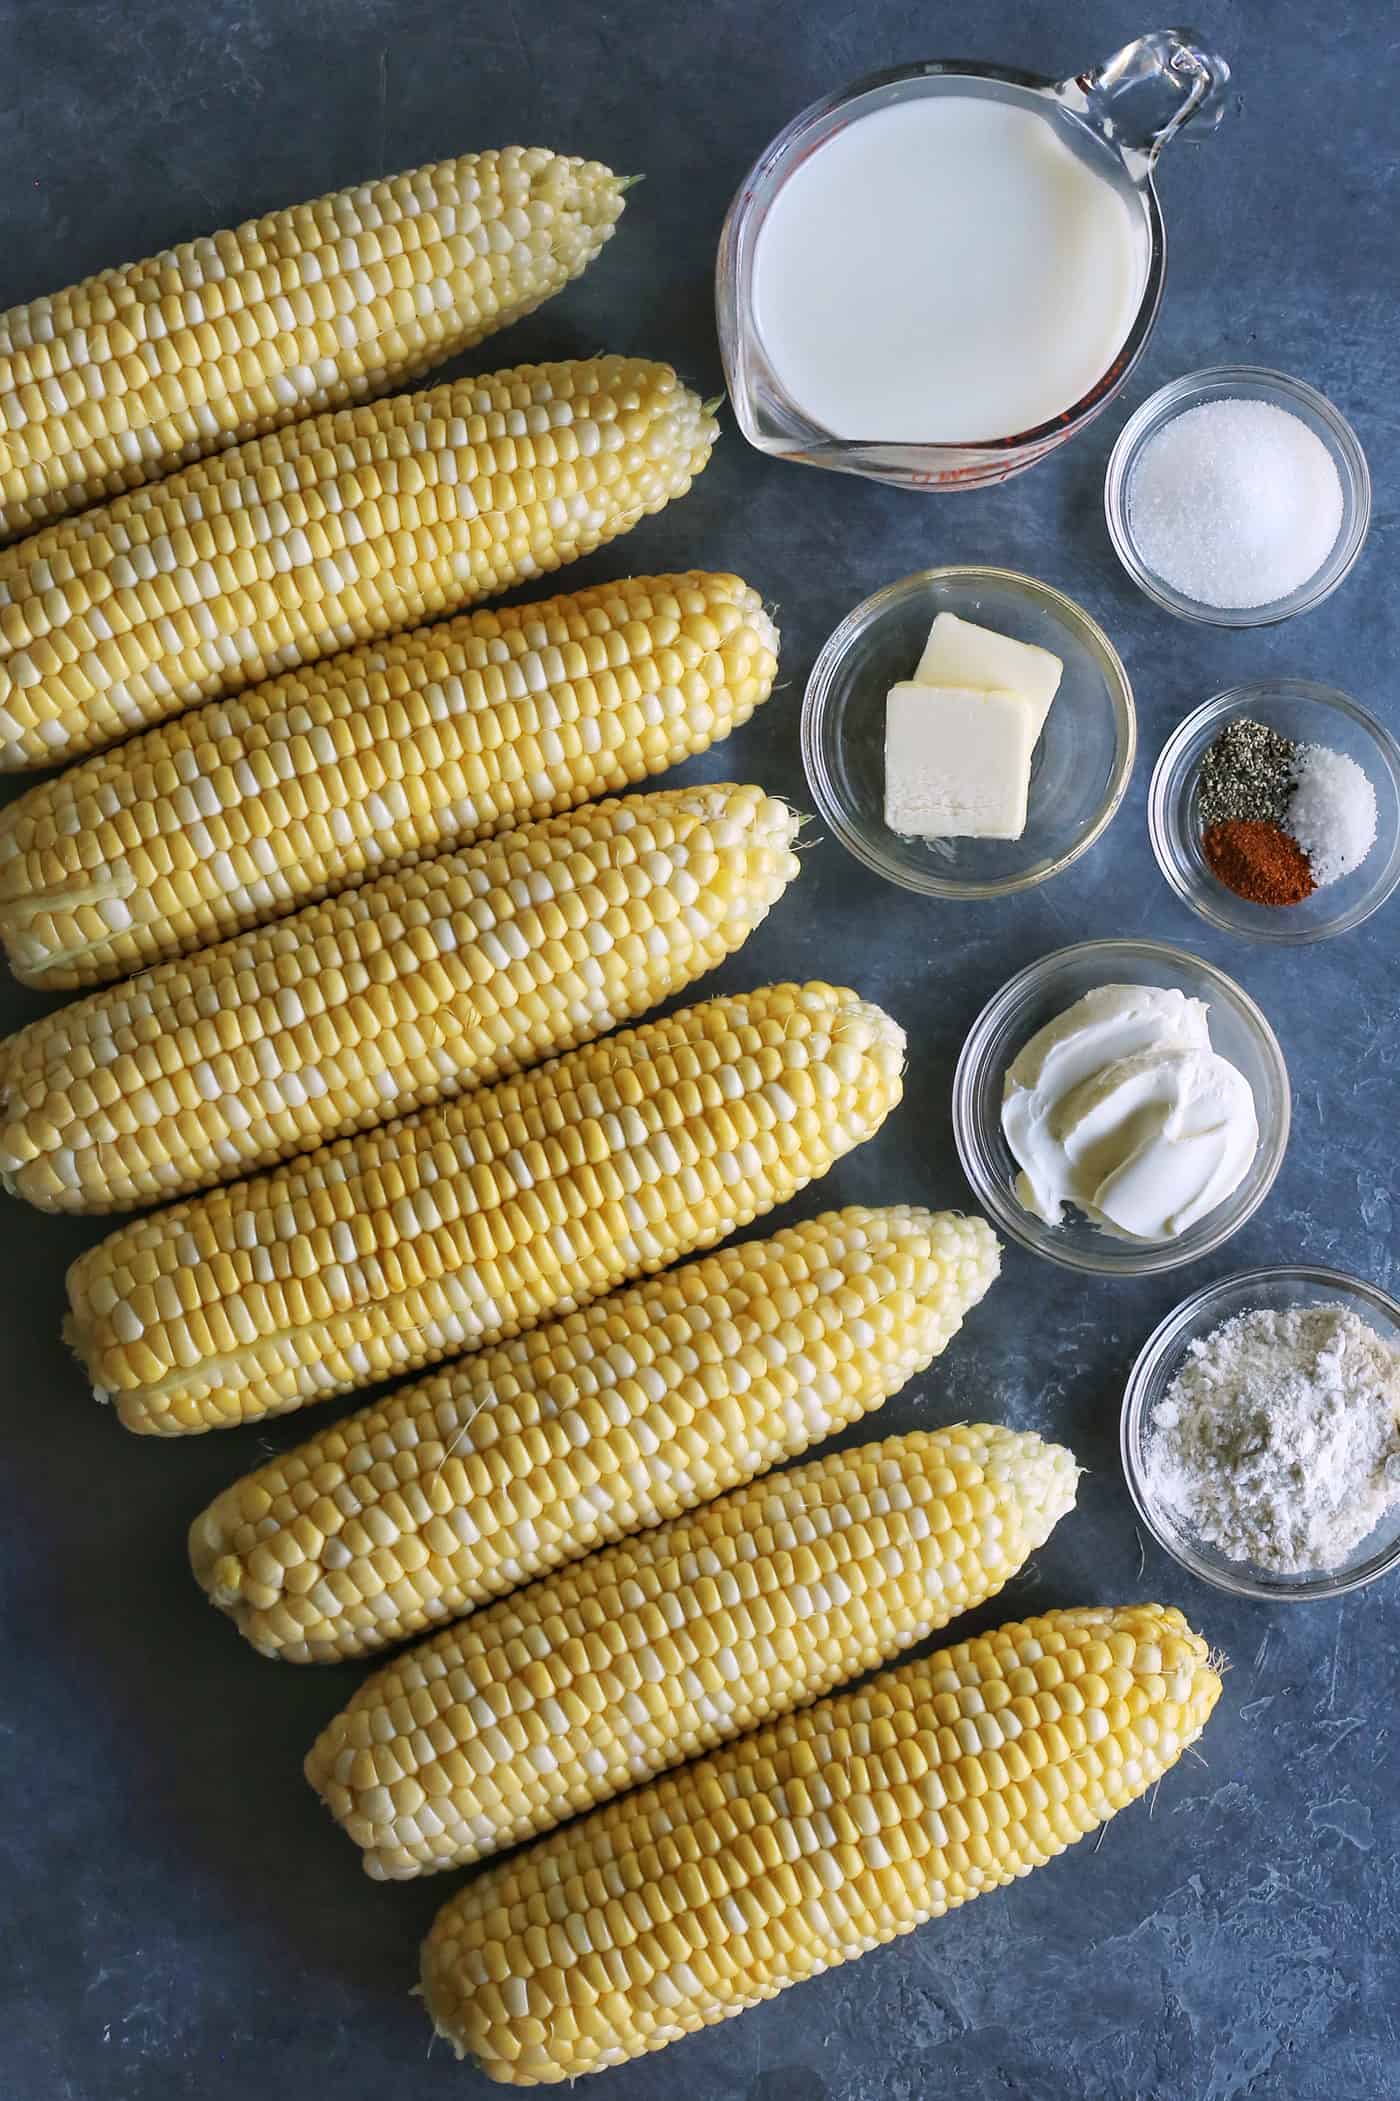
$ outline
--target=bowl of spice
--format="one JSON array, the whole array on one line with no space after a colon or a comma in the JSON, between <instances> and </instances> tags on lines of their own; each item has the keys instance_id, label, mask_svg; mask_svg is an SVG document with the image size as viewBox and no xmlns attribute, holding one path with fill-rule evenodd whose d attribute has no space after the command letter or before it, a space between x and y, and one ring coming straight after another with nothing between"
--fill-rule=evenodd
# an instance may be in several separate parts
<instances>
[{"instance_id":1,"label":"bowl of spice","mask_svg":"<svg viewBox=\"0 0 1400 2101\"><path fill-rule=\"evenodd\" d=\"M1266 941L1299 945L1345 932L1367 920L1400 886L1400 746L1379 721L1346 694L1315 682L1281 678L1233 687L1208 701L1183 720L1161 751L1149 790L1148 821L1154 852L1166 881L1198 915L1226 931Z\"/></svg>"},{"instance_id":2,"label":"bowl of spice","mask_svg":"<svg viewBox=\"0 0 1400 2101\"><path fill-rule=\"evenodd\" d=\"M1292 1266L1252 1270L1216 1283L1183 1302L1152 1334L1130 1374L1122 1412L1121 1447L1125 1475L1138 1513L1164 1551L1202 1580L1233 1593L1263 1600L1315 1600L1360 1587L1400 1565L1400 1302L1375 1285L1323 1267Z\"/></svg>"},{"instance_id":3,"label":"bowl of spice","mask_svg":"<svg viewBox=\"0 0 1400 2101\"><path fill-rule=\"evenodd\" d=\"M1220 366L1186 376L1159 390L1128 420L1110 457L1105 484L1106 519L1115 550L1130 576L1155 603L1184 619L1228 628L1278 623L1319 604L1340 585L1360 554L1372 514L1370 480L1364 453L1350 424L1320 392L1303 382L1258 366Z\"/></svg>"}]
</instances>

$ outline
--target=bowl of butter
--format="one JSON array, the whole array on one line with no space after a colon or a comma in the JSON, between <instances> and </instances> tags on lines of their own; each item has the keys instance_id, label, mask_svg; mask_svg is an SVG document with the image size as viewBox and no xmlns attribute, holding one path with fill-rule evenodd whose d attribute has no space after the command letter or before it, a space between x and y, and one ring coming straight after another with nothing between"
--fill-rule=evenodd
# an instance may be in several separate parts
<instances>
[{"instance_id":1,"label":"bowl of butter","mask_svg":"<svg viewBox=\"0 0 1400 2101\"><path fill-rule=\"evenodd\" d=\"M995 567L929 568L888 586L856 606L830 635L813 668L802 708L802 752L808 783L822 816L852 854L874 872L909 890L941 898L992 899L1032 887L1063 871L1102 836L1121 803L1132 769L1137 734L1131 685L1112 644L1088 614L1064 594L1028 576Z\"/></svg>"},{"instance_id":2,"label":"bowl of butter","mask_svg":"<svg viewBox=\"0 0 1400 2101\"><path fill-rule=\"evenodd\" d=\"M1284 1055L1265 1016L1239 985L1199 957L1156 941L1110 940L1082 943L1053 953L1017 974L988 1002L966 1038L954 1080L953 1123L960 1160L982 1207L1013 1240L1066 1266L1099 1274L1141 1275L1163 1272L1207 1255L1239 1230L1268 1195L1284 1158L1290 1126L1290 1091Z\"/></svg>"}]
</instances>

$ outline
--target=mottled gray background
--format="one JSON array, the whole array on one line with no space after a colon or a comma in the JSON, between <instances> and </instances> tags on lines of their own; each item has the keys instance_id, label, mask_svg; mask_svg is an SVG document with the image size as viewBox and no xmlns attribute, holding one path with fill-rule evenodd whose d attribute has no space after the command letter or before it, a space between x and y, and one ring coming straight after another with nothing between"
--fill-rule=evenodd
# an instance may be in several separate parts
<instances>
[{"instance_id":1,"label":"mottled gray background","mask_svg":"<svg viewBox=\"0 0 1400 2101\"><path fill-rule=\"evenodd\" d=\"M1393 1583L1332 1604L1270 1610L1197 1587L1137 1537L1115 1450L1123 1376L1147 1331L1186 1290L1239 1265L1312 1257L1392 1284L1400 905L1337 943L1286 957L1217 937L1172 900L1148 856L1145 779L1168 728L1210 691L1273 668L1336 682L1395 722L1397 410L1397 83L1392 9L1219 3L1201 26L1235 64L1233 108L1216 138L1172 149L1162 178L1173 251L1162 321L1127 396L1075 445L1003 490L925 499L761 461L729 425L710 469L687 501L570 574L570 581L691 564L740 570L781 606L783 689L751 725L694 770L804 797L796 731L803 680L827 630L871 588L929 562L983 560L1028 569L1080 598L1105 625L1134 676L1143 737L1134 789L1106 840L1064 879L1001 907L930 904L877 884L828 841L722 982L731 987L802 974L844 978L889 1006L910 1032L908 1094L886 1132L802 1201L965 1200L947 1119L952 1069L966 1026L1010 971L1080 936L1149 933L1188 944L1242 977L1279 1030L1296 1088L1293 1146L1270 1202L1232 1246L1192 1271L1136 1285L1083 1281L1020 1254L943 1362L883 1413L881 1430L997 1414L1069 1440L1089 1470L1077 1511L989 1620L1044 1605L1155 1596L1177 1601L1234 1662L1203 1752L1088 1847L1006 1892L663 2056L606 2076L608 2101L655 2101L680 2085L705 2101L1233 2101L1387 2101L1396 2095L1396 1701L1400 1594ZM418 1939L449 1883L376 1887L299 1778L301 1754L356 1679L262 1661L203 1603L184 1566L187 1521L234 1473L310 1430L309 1418L169 1445L132 1440L92 1404L57 1342L64 1264L96 1234L4 1207L3 1304L10 1334L0 1613L0 2093L17 2101L391 2101L495 2091L430 2038L410 1989ZM0 0L0 305L278 204L475 145L542 141L648 174L599 264L531 322L477 352L477 366L612 347L668 357L708 393L720 387L709 273L723 206L752 157L797 107L864 70L926 56L971 55L1064 74L1151 25L1125 5L756 5L756 0L551 7L546 0L215 0L82 5ZM1116 569L1099 500L1105 456L1126 413L1167 377L1216 360L1261 360L1317 382L1357 424L1377 482L1371 544L1348 586L1314 615L1275 633L1214 633L1157 614ZM3 987L5 1025L41 1011L38 997Z\"/></svg>"}]
</instances>

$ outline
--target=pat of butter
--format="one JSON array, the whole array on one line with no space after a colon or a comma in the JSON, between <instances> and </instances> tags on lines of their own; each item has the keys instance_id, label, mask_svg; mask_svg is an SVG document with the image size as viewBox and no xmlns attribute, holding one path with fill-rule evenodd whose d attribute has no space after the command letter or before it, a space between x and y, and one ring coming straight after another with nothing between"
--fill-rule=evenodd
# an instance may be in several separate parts
<instances>
[{"instance_id":1,"label":"pat of butter","mask_svg":"<svg viewBox=\"0 0 1400 2101\"><path fill-rule=\"evenodd\" d=\"M945 612L936 616L913 681L926 687L1011 691L1023 697L1032 707L1035 723L1034 734L1038 736L1064 673L1062 661L1048 650L1019 642Z\"/></svg>"},{"instance_id":2,"label":"pat of butter","mask_svg":"<svg viewBox=\"0 0 1400 2101\"><path fill-rule=\"evenodd\" d=\"M885 822L892 831L912 836L1018 838L1024 830L1031 757L1039 727L1034 708L1014 692L944 688L935 695L925 686L905 681L889 690L886 709L885 760Z\"/></svg>"}]
</instances>

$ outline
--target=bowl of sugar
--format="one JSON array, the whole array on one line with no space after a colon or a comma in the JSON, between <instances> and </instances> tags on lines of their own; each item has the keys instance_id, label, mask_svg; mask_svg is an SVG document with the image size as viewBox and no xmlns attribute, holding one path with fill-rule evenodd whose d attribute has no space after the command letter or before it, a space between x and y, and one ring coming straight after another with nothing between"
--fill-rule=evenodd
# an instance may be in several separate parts
<instances>
[{"instance_id":1,"label":"bowl of sugar","mask_svg":"<svg viewBox=\"0 0 1400 2101\"><path fill-rule=\"evenodd\" d=\"M1241 628L1280 623L1323 602L1344 580L1360 553L1371 518L1371 487L1365 456L1351 425L1322 394L1304 382L1260 366L1219 366L1186 376L1160 389L1128 420L1113 449L1104 484L1109 534L1123 567L1149 598L1180 618L1211 625Z\"/></svg>"}]
</instances>

